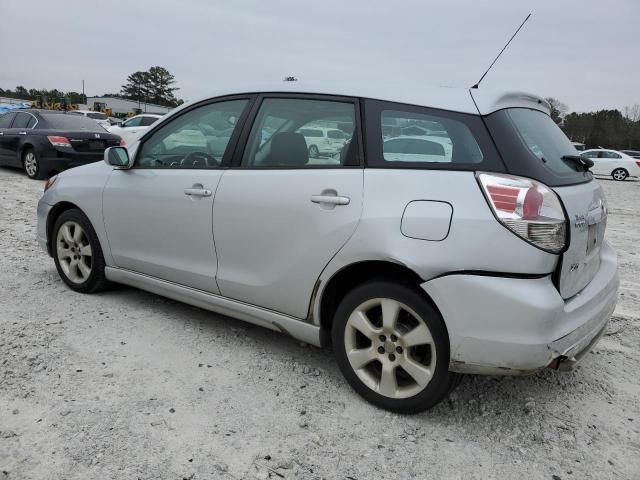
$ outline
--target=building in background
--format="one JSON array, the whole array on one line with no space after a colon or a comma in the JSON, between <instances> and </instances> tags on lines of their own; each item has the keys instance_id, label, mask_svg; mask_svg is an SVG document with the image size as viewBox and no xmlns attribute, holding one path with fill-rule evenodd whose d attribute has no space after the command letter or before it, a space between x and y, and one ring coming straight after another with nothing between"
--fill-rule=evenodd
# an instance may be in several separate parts
<instances>
[{"instance_id":1,"label":"building in background","mask_svg":"<svg viewBox=\"0 0 640 480\"><path fill-rule=\"evenodd\" d=\"M163 115L169 112L172 108L144 102L116 97L102 96L104 97L87 97L87 104L81 105L78 107L81 109L91 109L94 107L94 103L102 103L106 105L106 108L111 109L114 116L121 117L132 114L143 113L151 113Z\"/></svg>"}]
</instances>

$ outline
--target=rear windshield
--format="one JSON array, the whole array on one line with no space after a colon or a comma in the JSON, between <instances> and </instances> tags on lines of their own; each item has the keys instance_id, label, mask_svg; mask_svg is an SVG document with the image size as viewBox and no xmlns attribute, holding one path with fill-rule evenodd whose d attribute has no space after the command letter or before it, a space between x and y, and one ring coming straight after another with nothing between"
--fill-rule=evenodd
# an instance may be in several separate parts
<instances>
[{"instance_id":1,"label":"rear windshield","mask_svg":"<svg viewBox=\"0 0 640 480\"><path fill-rule=\"evenodd\" d=\"M85 114L90 118L98 120L105 120L108 118L105 114L97 112L93 112Z\"/></svg>"},{"instance_id":2,"label":"rear windshield","mask_svg":"<svg viewBox=\"0 0 640 480\"><path fill-rule=\"evenodd\" d=\"M567 156L577 157L579 153L559 127L546 113L535 109L523 108L510 108L497 111L485 117L485 122L498 149L508 172L512 174L532 178L550 186L561 186L587 182L592 179L591 173L586 171L580 162L562 157Z\"/></svg>"},{"instance_id":3,"label":"rear windshield","mask_svg":"<svg viewBox=\"0 0 640 480\"><path fill-rule=\"evenodd\" d=\"M72 130L89 131L104 132L105 130L95 121L87 117L78 115L47 113L42 113L41 115L46 121L48 128L60 130Z\"/></svg>"},{"instance_id":4,"label":"rear windshield","mask_svg":"<svg viewBox=\"0 0 640 480\"><path fill-rule=\"evenodd\" d=\"M550 117L541 111L517 108L507 110L508 115L527 148L549 168L557 173L564 173L575 172L576 166L574 162L563 160L562 157L566 155L576 155L576 149L559 127Z\"/></svg>"}]
</instances>

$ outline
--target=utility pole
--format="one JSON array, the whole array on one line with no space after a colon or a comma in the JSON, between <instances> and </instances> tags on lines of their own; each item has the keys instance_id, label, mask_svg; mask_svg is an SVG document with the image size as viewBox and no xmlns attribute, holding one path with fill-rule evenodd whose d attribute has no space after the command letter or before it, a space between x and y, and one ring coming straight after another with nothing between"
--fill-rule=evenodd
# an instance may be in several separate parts
<instances>
[{"instance_id":1,"label":"utility pole","mask_svg":"<svg viewBox=\"0 0 640 480\"><path fill-rule=\"evenodd\" d=\"M82 83L82 93L83 103L86 104L87 102L87 100L85 94L85 82L83 78Z\"/></svg>"}]
</instances>

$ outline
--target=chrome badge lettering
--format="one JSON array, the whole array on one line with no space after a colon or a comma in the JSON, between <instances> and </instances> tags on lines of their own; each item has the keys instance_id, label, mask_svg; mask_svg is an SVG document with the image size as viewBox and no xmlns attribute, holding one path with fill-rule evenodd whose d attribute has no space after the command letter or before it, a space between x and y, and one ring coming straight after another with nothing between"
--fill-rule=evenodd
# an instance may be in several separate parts
<instances>
[{"instance_id":1,"label":"chrome badge lettering","mask_svg":"<svg viewBox=\"0 0 640 480\"><path fill-rule=\"evenodd\" d=\"M574 224L575 228L581 231L584 231L587 227L587 216L583 214L578 215L577 213L575 216Z\"/></svg>"}]
</instances>

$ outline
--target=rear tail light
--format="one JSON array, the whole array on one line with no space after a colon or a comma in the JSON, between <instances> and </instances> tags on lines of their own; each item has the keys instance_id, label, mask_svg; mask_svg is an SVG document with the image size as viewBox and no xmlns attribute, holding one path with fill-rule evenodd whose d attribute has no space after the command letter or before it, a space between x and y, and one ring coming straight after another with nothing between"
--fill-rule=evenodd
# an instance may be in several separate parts
<instances>
[{"instance_id":1,"label":"rear tail light","mask_svg":"<svg viewBox=\"0 0 640 480\"><path fill-rule=\"evenodd\" d=\"M122 137L120 140L119 146L124 147L126 146L126 142Z\"/></svg>"},{"instance_id":2,"label":"rear tail light","mask_svg":"<svg viewBox=\"0 0 640 480\"><path fill-rule=\"evenodd\" d=\"M635 163L636 163L639 168L640 166L640 160L636 160Z\"/></svg>"},{"instance_id":3,"label":"rear tail light","mask_svg":"<svg viewBox=\"0 0 640 480\"><path fill-rule=\"evenodd\" d=\"M550 188L543 184L534 180L509 175L481 173L477 176L479 183L496 218L505 226L515 234L537 247L551 253L560 253L566 247L566 218L559 198Z\"/></svg>"},{"instance_id":4,"label":"rear tail light","mask_svg":"<svg viewBox=\"0 0 640 480\"><path fill-rule=\"evenodd\" d=\"M71 143L69 141L66 137L58 136L49 136L47 137L51 145L58 147L71 147Z\"/></svg>"}]
</instances>

